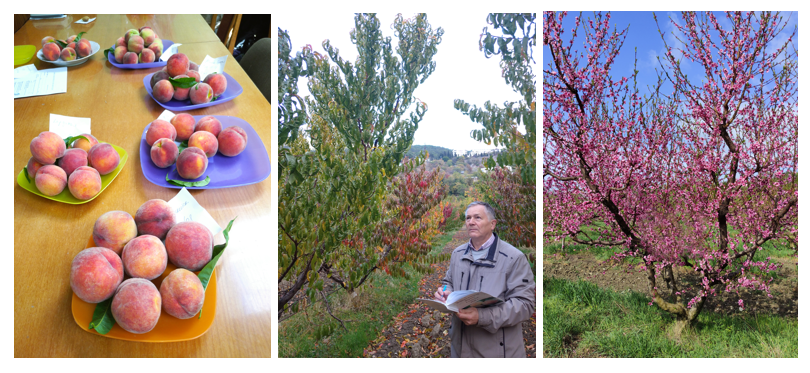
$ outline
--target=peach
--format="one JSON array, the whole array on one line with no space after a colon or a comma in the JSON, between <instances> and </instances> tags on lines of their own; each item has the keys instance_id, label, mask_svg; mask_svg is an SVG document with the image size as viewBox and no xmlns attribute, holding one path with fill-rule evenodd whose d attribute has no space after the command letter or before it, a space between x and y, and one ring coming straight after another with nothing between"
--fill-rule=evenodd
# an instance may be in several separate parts
<instances>
[{"instance_id":1,"label":"peach","mask_svg":"<svg viewBox=\"0 0 810 373\"><path fill-rule=\"evenodd\" d=\"M51 42L44 45L41 50L44 58L49 61L55 61L59 59L61 53L61 49L59 45L55 42Z\"/></svg>"},{"instance_id":2,"label":"peach","mask_svg":"<svg viewBox=\"0 0 810 373\"><path fill-rule=\"evenodd\" d=\"M129 51L124 54L124 55L122 63L125 64L137 64L138 62L138 54L134 52L130 51Z\"/></svg>"},{"instance_id":3,"label":"peach","mask_svg":"<svg viewBox=\"0 0 810 373\"><path fill-rule=\"evenodd\" d=\"M160 138L152 146L150 150L150 157L154 164L159 168L167 168L175 163L179 154L177 145L170 138Z\"/></svg>"},{"instance_id":4,"label":"peach","mask_svg":"<svg viewBox=\"0 0 810 373\"><path fill-rule=\"evenodd\" d=\"M142 37L138 35L133 35L128 39L127 44L128 51L138 54L144 49L144 41Z\"/></svg>"},{"instance_id":5,"label":"peach","mask_svg":"<svg viewBox=\"0 0 810 373\"><path fill-rule=\"evenodd\" d=\"M199 65L193 62L189 62L189 70L198 71L199 69Z\"/></svg>"},{"instance_id":6,"label":"peach","mask_svg":"<svg viewBox=\"0 0 810 373\"><path fill-rule=\"evenodd\" d=\"M77 36L78 35L73 35L69 36L66 40L66 41L68 44L74 41Z\"/></svg>"},{"instance_id":7,"label":"peach","mask_svg":"<svg viewBox=\"0 0 810 373\"><path fill-rule=\"evenodd\" d=\"M204 303L205 291L199 278L192 272L182 268L179 268L172 271L169 275L165 277L160 286L160 291L163 310L170 315L180 319L188 319L200 312Z\"/></svg>"},{"instance_id":8,"label":"peach","mask_svg":"<svg viewBox=\"0 0 810 373\"><path fill-rule=\"evenodd\" d=\"M99 303L113 296L123 280L123 265L121 260L115 252L106 248L98 247L91 247L81 251L73 258L70 274L70 284L73 291L79 298L88 303Z\"/></svg>"},{"instance_id":9,"label":"peach","mask_svg":"<svg viewBox=\"0 0 810 373\"><path fill-rule=\"evenodd\" d=\"M76 169L82 166L87 166L88 162L88 156L87 152L82 149L75 148L71 148L66 150L63 157L58 160L57 165L63 169L69 177L74 171Z\"/></svg>"},{"instance_id":10,"label":"peach","mask_svg":"<svg viewBox=\"0 0 810 373\"><path fill-rule=\"evenodd\" d=\"M88 154L90 163L90 165L98 171L100 175L106 175L114 171L118 166L120 162L120 157L117 151L109 144L102 143L93 146Z\"/></svg>"},{"instance_id":11,"label":"peach","mask_svg":"<svg viewBox=\"0 0 810 373\"><path fill-rule=\"evenodd\" d=\"M117 46L114 50L114 57L116 62L120 64L121 62L122 64L124 59L125 53L126 55L128 51L126 47L126 46Z\"/></svg>"},{"instance_id":12,"label":"peach","mask_svg":"<svg viewBox=\"0 0 810 373\"><path fill-rule=\"evenodd\" d=\"M126 41L124 37L119 37L116 42L115 46L116 48L120 46L126 47L127 45Z\"/></svg>"},{"instance_id":13,"label":"peach","mask_svg":"<svg viewBox=\"0 0 810 373\"><path fill-rule=\"evenodd\" d=\"M156 119L156 120L149 124L146 134L145 138L148 144L151 146L159 139L163 138L167 138L173 140L177 137L177 134L174 125L173 127L170 123L160 119Z\"/></svg>"},{"instance_id":14,"label":"peach","mask_svg":"<svg viewBox=\"0 0 810 373\"><path fill-rule=\"evenodd\" d=\"M93 136L89 134L80 134L87 139L80 138L76 140L72 143L71 148L77 148L85 150L85 152L89 153L90 149L94 146L98 144L98 140ZM89 162L89 155L88 160Z\"/></svg>"},{"instance_id":15,"label":"peach","mask_svg":"<svg viewBox=\"0 0 810 373\"><path fill-rule=\"evenodd\" d=\"M70 47L65 47L61 52L60 56L63 61L72 61L76 59L76 53L74 49Z\"/></svg>"},{"instance_id":16,"label":"peach","mask_svg":"<svg viewBox=\"0 0 810 373\"><path fill-rule=\"evenodd\" d=\"M147 333L153 329L157 323L161 313L162 303L160 294L157 288L151 281L140 278L131 278L122 282L118 287L113 298L111 309L112 314L117 324L130 333L139 334Z\"/></svg>"},{"instance_id":17,"label":"peach","mask_svg":"<svg viewBox=\"0 0 810 373\"><path fill-rule=\"evenodd\" d=\"M168 74L164 71L160 70L162 71L155 72L152 76L150 80L150 86L154 87L154 86L158 81L162 80L166 80L170 78Z\"/></svg>"},{"instance_id":18,"label":"peach","mask_svg":"<svg viewBox=\"0 0 810 373\"><path fill-rule=\"evenodd\" d=\"M223 74L213 73L207 76L204 80L204 84L205 83L212 87L214 97L218 97L224 93L227 87L227 80Z\"/></svg>"},{"instance_id":19,"label":"peach","mask_svg":"<svg viewBox=\"0 0 810 373\"><path fill-rule=\"evenodd\" d=\"M96 245L101 247L105 247L120 255L125 245L131 240L137 236L137 227L133 218L129 213L122 211L109 211L98 218L95 223L93 229L93 238Z\"/></svg>"},{"instance_id":20,"label":"peach","mask_svg":"<svg viewBox=\"0 0 810 373\"><path fill-rule=\"evenodd\" d=\"M34 179L39 168L40 168L45 165L42 165L44 164L38 162L32 157L30 157L28 162L26 168L28 175L30 179Z\"/></svg>"},{"instance_id":21,"label":"peach","mask_svg":"<svg viewBox=\"0 0 810 373\"><path fill-rule=\"evenodd\" d=\"M35 176L35 185L40 192L48 196L54 196L59 194L63 191L67 184L67 175L63 169L54 165L45 165L38 170Z\"/></svg>"},{"instance_id":22,"label":"peach","mask_svg":"<svg viewBox=\"0 0 810 373\"><path fill-rule=\"evenodd\" d=\"M153 87L153 96L158 102L165 103L170 101L173 97L175 89L171 83L167 80L159 80Z\"/></svg>"},{"instance_id":23,"label":"peach","mask_svg":"<svg viewBox=\"0 0 810 373\"><path fill-rule=\"evenodd\" d=\"M82 166L75 169L68 179L68 187L71 194L76 198L82 200L87 200L94 197L100 192L102 185L99 172L94 168L87 166Z\"/></svg>"},{"instance_id":24,"label":"peach","mask_svg":"<svg viewBox=\"0 0 810 373\"><path fill-rule=\"evenodd\" d=\"M171 77L175 77L178 75L184 75L189 68L189 61L186 55L182 53L177 53L168 58L167 65L166 64L167 71Z\"/></svg>"},{"instance_id":25,"label":"peach","mask_svg":"<svg viewBox=\"0 0 810 373\"><path fill-rule=\"evenodd\" d=\"M134 218L139 234L144 235L151 235L163 240L166 236L168 232L176 223L176 218L174 210L166 201L158 199L149 200L139 207Z\"/></svg>"},{"instance_id":26,"label":"peach","mask_svg":"<svg viewBox=\"0 0 810 373\"><path fill-rule=\"evenodd\" d=\"M158 39L158 37L156 33L150 28L145 28L147 29L143 29L140 33L141 38L142 37L145 48L146 47L150 46L154 41Z\"/></svg>"},{"instance_id":27,"label":"peach","mask_svg":"<svg viewBox=\"0 0 810 373\"><path fill-rule=\"evenodd\" d=\"M138 36L140 35L139 31L134 29L131 29L127 31L124 36L124 42L125 44L129 42L129 39L133 36Z\"/></svg>"},{"instance_id":28,"label":"peach","mask_svg":"<svg viewBox=\"0 0 810 373\"><path fill-rule=\"evenodd\" d=\"M188 142L188 147L195 147L199 148L204 151L205 155L209 158L214 156L217 152L218 146L218 142L216 137L211 133L207 131L200 131L192 134Z\"/></svg>"},{"instance_id":29,"label":"peach","mask_svg":"<svg viewBox=\"0 0 810 373\"><path fill-rule=\"evenodd\" d=\"M232 126L224 129L218 136L219 152L224 155L229 157L233 157L241 153L246 147L248 141L246 132L241 128L236 126Z\"/></svg>"},{"instance_id":30,"label":"peach","mask_svg":"<svg viewBox=\"0 0 810 373\"><path fill-rule=\"evenodd\" d=\"M139 63L150 63L155 61L155 55L153 51L149 49L143 49L139 55Z\"/></svg>"},{"instance_id":31,"label":"peach","mask_svg":"<svg viewBox=\"0 0 810 373\"><path fill-rule=\"evenodd\" d=\"M75 52L76 48L76 43L74 42L72 42L68 44L67 47L74 49Z\"/></svg>"},{"instance_id":32,"label":"peach","mask_svg":"<svg viewBox=\"0 0 810 373\"><path fill-rule=\"evenodd\" d=\"M173 98L176 100L183 101L188 99L189 92L190 88L185 88L175 87L175 90ZM183 74L173 77L176 79L185 78L189 77L187 75Z\"/></svg>"},{"instance_id":33,"label":"peach","mask_svg":"<svg viewBox=\"0 0 810 373\"><path fill-rule=\"evenodd\" d=\"M194 70L188 70L185 75L186 75L189 77L193 77L197 83L199 83L201 79L200 80L200 76L198 72Z\"/></svg>"},{"instance_id":34,"label":"peach","mask_svg":"<svg viewBox=\"0 0 810 373\"><path fill-rule=\"evenodd\" d=\"M212 133L215 137L218 136L222 129L221 121L212 116L207 116L200 119L200 120L194 128L194 132L201 131L206 131Z\"/></svg>"},{"instance_id":35,"label":"peach","mask_svg":"<svg viewBox=\"0 0 810 373\"><path fill-rule=\"evenodd\" d=\"M91 45L89 40L85 39L81 39L77 45L76 52L79 57L85 57L89 56L92 52L92 45Z\"/></svg>"},{"instance_id":36,"label":"peach","mask_svg":"<svg viewBox=\"0 0 810 373\"><path fill-rule=\"evenodd\" d=\"M181 113L174 116L170 121L176 130L177 135L176 140L179 141L184 141L188 140L191 134L195 132L196 122L193 116L189 114L185 113Z\"/></svg>"},{"instance_id":37,"label":"peach","mask_svg":"<svg viewBox=\"0 0 810 373\"><path fill-rule=\"evenodd\" d=\"M209 85L205 83L198 83L190 89L189 93L189 97L193 105L194 104L200 104L207 103L211 101L213 97L213 91Z\"/></svg>"},{"instance_id":38,"label":"peach","mask_svg":"<svg viewBox=\"0 0 810 373\"><path fill-rule=\"evenodd\" d=\"M175 265L180 268L184 268L190 271L199 271L211 260L213 247L213 236L211 232L207 227L200 223L191 221L184 221L174 225L167 235L165 244L169 260Z\"/></svg>"},{"instance_id":39,"label":"peach","mask_svg":"<svg viewBox=\"0 0 810 373\"><path fill-rule=\"evenodd\" d=\"M128 242L123 248L121 256L123 262L125 273L131 277L151 280L160 276L166 270L168 259L164 245L159 238L152 235L141 235Z\"/></svg>"},{"instance_id":40,"label":"peach","mask_svg":"<svg viewBox=\"0 0 810 373\"><path fill-rule=\"evenodd\" d=\"M143 26L138 29L139 32L143 32L143 30L147 29L151 29L151 27L147 26Z\"/></svg>"},{"instance_id":41,"label":"peach","mask_svg":"<svg viewBox=\"0 0 810 373\"><path fill-rule=\"evenodd\" d=\"M177 172L182 178L189 179L196 179L202 176L206 171L208 164L208 159L203 151L199 148L190 146L181 152L177 159Z\"/></svg>"},{"instance_id":42,"label":"peach","mask_svg":"<svg viewBox=\"0 0 810 373\"><path fill-rule=\"evenodd\" d=\"M66 146L62 138L58 134L48 131L40 133L36 138L32 139L30 146L30 150L34 159L41 164L54 164L58 158L61 158L66 150Z\"/></svg>"},{"instance_id":43,"label":"peach","mask_svg":"<svg viewBox=\"0 0 810 373\"><path fill-rule=\"evenodd\" d=\"M163 52L163 45L162 40L158 39L157 39L151 43L148 47L148 49L152 50L156 56L156 60L158 60L159 59Z\"/></svg>"},{"instance_id":44,"label":"peach","mask_svg":"<svg viewBox=\"0 0 810 373\"><path fill-rule=\"evenodd\" d=\"M50 36L46 36L46 37L42 39L41 44L44 47L45 44L51 42L55 41L54 37Z\"/></svg>"}]
</instances>

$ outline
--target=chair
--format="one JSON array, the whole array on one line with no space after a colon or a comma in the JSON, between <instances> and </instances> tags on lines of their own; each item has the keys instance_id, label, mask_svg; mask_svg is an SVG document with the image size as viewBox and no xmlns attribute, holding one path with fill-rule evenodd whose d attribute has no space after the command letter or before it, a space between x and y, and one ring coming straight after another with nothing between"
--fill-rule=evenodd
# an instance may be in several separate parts
<instances>
[{"instance_id":1,"label":"chair","mask_svg":"<svg viewBox=\"0 0 810 373\"><path fill-rule=\"evenodd\" d=\"M231 55L235 46L238 32L241 23L242 15L240 14L223 14L220 23L220 27L216 30L218 38L228 48ZM216 15L214 15L211 24L213 29L216 23ZM226 27L222 26L229 25Z\"/></svg>"},{"instance_id":2,"label":"chair","mask_svg":"<svg viewBox=\"0 0 810 373\"><path fill-rule=\"evenodd\" d=\"M271 103L272 87L271 89L272 79L272 60L273 56L271 50L273 42L271 38L262 38L252 45L242 58L240 64L243 69L267 100Z\"/></svg>"}]
</instances>

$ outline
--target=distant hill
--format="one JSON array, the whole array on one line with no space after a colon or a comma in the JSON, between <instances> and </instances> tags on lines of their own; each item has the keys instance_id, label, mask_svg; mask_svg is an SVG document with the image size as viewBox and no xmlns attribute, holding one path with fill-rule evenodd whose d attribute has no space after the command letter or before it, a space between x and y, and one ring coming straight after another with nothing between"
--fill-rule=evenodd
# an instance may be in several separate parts
<instances>
[{"instance_id":1,"label":"distant hill","mask_svg":"<svg viewBox=\"0 0 810 373\"><path fill-rule=\"evenodd\" d=\"M412 145L406 154L410 158L415 158L423 150L428 152L431 159L436 159L445 156L449 158L453 158L453 151L454 150L438 146L428 145Z\"/></svg>"}]
</instances>

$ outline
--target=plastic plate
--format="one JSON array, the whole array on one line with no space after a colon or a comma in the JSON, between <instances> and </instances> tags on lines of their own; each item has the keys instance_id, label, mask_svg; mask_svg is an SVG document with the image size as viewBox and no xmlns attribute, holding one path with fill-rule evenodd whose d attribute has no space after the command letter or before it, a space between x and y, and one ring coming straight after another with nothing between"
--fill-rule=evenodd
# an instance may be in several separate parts
<instances>
[{"instance_id":1,"label":"plastic plate","mask_svg":"<svg viewBox=\"0 0 810 373\"><path fill-rule=\"evenodd\" d=\"M215 116L222 124L223 129L232 126L237 126L245 130L248 139L245 151L234 157L228 157L219 153L208 159L208 166L205 173L200 178L186 181L198 181L203 180L210 175L211 181L207 186L193 187L185 187L189 189L211 189L235 187L257 183L267 178L271 172L271 163L265 147L255 130L244 119L228 116ZM159 168L152 162L150 153L151 148L146 141L145 137L148 127L143 131L140 149L140 160L143 173L147 180L159 186L179 189L183 187L166 182L166 175L175 180L187 180L180 177L176 170L176 164L166 168ZM194 116L195 121L199 121L204 115Z\"/></svg>"},{"instance_id":2,"label":"plastic plate","mask_svg":"<svg viewBox=\"0 0 810 373\"><path fill-rule=\"evenodd\" d=\"M33 45L21 45L17 46L14 46L14 66L25 64L31 60L36 52L36 47Z\"/></svg>"},{"instance_id":3,"label":"plastic plate","mask_svg":"<svg viewBox=\"0 0 810 373\"><path fill-rule=\"evenodd\" d=\"M61 58L55 61L50 61L45 59L41 49L37 52L36 56L42 61L53 64L57 66L63 67L67 67L74 66L82 64L86 62L95 54L100 50L99 44L93 41L90 41L92 52L89 56L78 58L72 61L63 61Z\"/></svg>"},{"instance_id":4,"label":"plastic plate","mask_svg":"<svg viewBox=\"0 0 810 373\"><path fill-rule=\"evenodd\" d=\"M101 189L95 196L87 200L81 200L76 198L72 195L67 187L59 194L55 196L48 196L41 193L37 188L32 178L30 183L26 178L25 169L22 170L17 176L17 184L28 191L45 198L60 202L71 204L82 204L91 201L100 195L107 187L118 175L126 163L128 156L125 150L113 144L111 144L119 155L120 159L118 167L112 172L106 175L102 175L100 176L102 184Z\"/></svg>"},{"instance_id":5,"label":"plastic plate","mask_svg":"<svg viewBox=\"0 0 810 373\"><path fill-rule=\"evenodd\" d=\"M179 319L167 314L162 309L158 322L152 331L142 334L129 333L116 323L107 334L100 334L96 331L89 328L96 305L82 301L74 292L71 307L73 317L79 327L90 333L114 339L141 342L172 342L185 341L197 338L204 334L211 327L216 313L217 293L217 277L215 268L212 274L205 292L205 298L201 318L199 314L187 319ZM151 282L159 289L164 278L177 267L168 262L167 268L162 275ZM96 246L91 235L87 248Z\"/></svg>"},{"instance_id":6,"label":"plastic plate","mask_svg":"<svg viewBox=\"0 0 810 373\"><path fill-rule=\"evenodd\" d=\"M214 101L202 104L192 104L189 99L181 101L173 99L165 103L162 103L156 100L155 101L164 108L174 112L198 109L220 104L234 99L243 92L241 85L227 73L222 73L225 75L227 82L227 86L225 92L218 98ZM144 85L149 96L154 99L152 88L150 85L151 78L154 73L145 76L143 80ZM205 79L205 77L201 77L201 81Z\"/></svg>"},{"instance_id":7,"label":"plastic plate","mask_svg":"<svg viewBox=\"0 0 810 373\"><path fill-rule=\"evenodd\" d=\"M158 61L150 63L125 64L115 62L114 53L110 52L107 57L109 62L114 66L123 69L146 69L151 68L162 67L168 64L164 61ZM172 45L175 44L170 40L163 40L163 49L166 50ZM115 45L112 46L114 49Z\"/></svg>"}]
</instances>

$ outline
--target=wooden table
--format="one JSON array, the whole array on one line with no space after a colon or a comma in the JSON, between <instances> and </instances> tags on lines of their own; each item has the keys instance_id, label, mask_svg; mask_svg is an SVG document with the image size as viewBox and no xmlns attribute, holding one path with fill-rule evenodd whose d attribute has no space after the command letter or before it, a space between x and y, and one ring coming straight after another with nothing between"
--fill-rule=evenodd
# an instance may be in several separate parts
<instances>
[{"instance_id":1,"label":"wooden table","mask_svg":"<svg viewBox=\"0 0 810 373\"><path fill-rule=\"evenodd\" d=\"M100 51L83 65L68 68L67 93L18 99L14 103L14 166L17 173L25 166L30 156L29 144L40 132L48 130L50 114L92 118L92 135L100 140L118 145L127 151L129 159L120 174L101 195L86 204L72 205L52 201L33 194L14 184L14 357L271 357L271 317L272 289L275 285L271 260L271 243L275 238L268 236L271 211L271 183L275 183L275 172L262 182L243 187L190 191L193 196L223 228L238 215L231 231L229 245L217 266L218 286L217 313L213 325L204 335L191 341L168 343L138 343L112 339L82 330L74 321L71 310L70 264L74 256L86 246L96 219L107 211L122 210L134 215L141 204L150 199L172 199L179 190L156 186L144 178L140 166L139 149L142 130L164 111L146 92L142 82L144 76L159 69L123 70L112 66ZM233 58L229 57L224 70L242 85L244 92L232 101L187 113L194 115L229 115L244 119L257 131L269 155L272 142L271 106ZM207 54L213 57L228 55L227 49L215 38L209 26L198 16L155 16L146 22L172 36L173 41L184 44L178 50L199 64ZM102 16L86 37L103 45L112 45L116 36L137 25L132 16ZM15 46L32 39L40 49L39 40L48 35L70 36L78 31L50 30L36 27L30 20L15 36ZM38 69L48 65L33 57ZM214 238L217 244L225 241L220 233Z\"/></svg>"}]
</instances>

